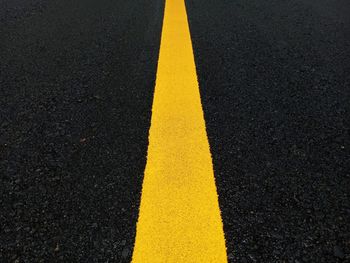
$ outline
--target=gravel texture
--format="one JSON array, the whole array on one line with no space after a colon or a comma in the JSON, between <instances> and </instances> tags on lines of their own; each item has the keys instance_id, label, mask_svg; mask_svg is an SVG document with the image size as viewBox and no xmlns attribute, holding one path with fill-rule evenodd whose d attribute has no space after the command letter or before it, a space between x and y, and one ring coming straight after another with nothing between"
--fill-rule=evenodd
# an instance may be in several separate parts
<instances>
[{"instance_id":1,"label":"gravel texture","mask_svg":"<svg viewBox=\"0 0 350 263\"><path fill-rule=\"evenodd\" d=\"M221 0L186 0L209 140L211 146L230 262L281 262L295 263L350 262L350 95L350 2L342 0L337 1L327 0L239 0L235 1Z\"/></svg>"},{"instance_id":2,"label":"gravel texture","mask_svg":"<svg viewBox=\"0 0 350 263\"><path fill-rule=\"evenodd\" d=\"M143 173L146 160L147 143L164 1L120 0L0 0L0 262L130 262L133 247ZM229 262L329 263L350 262L350 15L350 1L341 0L186 0L209 140L211 147L228 251Z\"/></svg>"},{"instance_id":3,"label":"gravel texture","mask_svg":"<svg viewBox=\"0 0 350 263\"><path fill-rule=\"evenodd\" d=\"M119 0L62 0L58 1L40 0L27 1L13 0L0 0L0 211L0 262L129 262L133 245L144 166L158 52L164 1Z\"/></svg>"}]
</instances>

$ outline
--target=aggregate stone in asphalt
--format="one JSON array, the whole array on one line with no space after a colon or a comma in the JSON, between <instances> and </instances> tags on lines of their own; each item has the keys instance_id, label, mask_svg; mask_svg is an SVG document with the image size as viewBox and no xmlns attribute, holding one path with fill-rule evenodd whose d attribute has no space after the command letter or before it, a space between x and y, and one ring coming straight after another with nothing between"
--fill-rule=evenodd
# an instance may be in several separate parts
<instances>
[{"instance_id":1,"label":"aggregate stone in asphalt","mask_svg":"<svg viewBox=\"0 0 350 263\"><path fill-rule=\"evenodd\" d=\"M314 0L262 1L261 0L239 1L186 0L209 141L211 147L227 245L229 262L349 262L350 244L350 105L350 1Z\"/></svg>"},{"instance_id":2,"label":"aggregate stone in asphalt","mask_svg":"<svg viewBox=\"0 0 350 263\"><path fill-rule=\"evenodd\" d=\"M164 0L84 0L30 0L0 0L0 262L131 262L143 174L146 161L147 146L164 4ZM350 35L350 2L346 0L235 0L186 0L187 9L207 131L211 149L224 228L229 262L282 262L295 263L350 262L350 257Z\"/></svg>"},{"instance_id":3,"label":"aggregate stone in asphalt","mask_svg":"<svg viewBox=\"0 0 350 263\"><path fill-rule=\"evenodd\" d=\"M139 201L147 148L147 144L164 2L160 0L150 1L80 0L76 1L64 0L57 1L41 0L0 0L0 210L0 262L129 262L134 240Z\"/></svg>"}]
</instances>

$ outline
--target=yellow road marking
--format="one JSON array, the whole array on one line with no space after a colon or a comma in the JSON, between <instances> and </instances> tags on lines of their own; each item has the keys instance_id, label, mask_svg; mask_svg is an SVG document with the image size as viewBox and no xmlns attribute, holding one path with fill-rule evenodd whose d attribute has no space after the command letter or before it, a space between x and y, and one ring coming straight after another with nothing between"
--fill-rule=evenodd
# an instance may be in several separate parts
<instances>
[{"instance_id":1,"label":"yellow road marking","mask_svg":"<svg viewBox=\"0 0 350 263\"><path fill-rule=\"evenodd\" d=\"M132 263L180 263L184 262L203 263L207 262L220 263L227 262L225 243L211 158L199 92L193 53L184 0L166 0L158 68L152 113L147 162L143 184L139 218L137 225L137 231Z\"/></svg>"}]
</instances>

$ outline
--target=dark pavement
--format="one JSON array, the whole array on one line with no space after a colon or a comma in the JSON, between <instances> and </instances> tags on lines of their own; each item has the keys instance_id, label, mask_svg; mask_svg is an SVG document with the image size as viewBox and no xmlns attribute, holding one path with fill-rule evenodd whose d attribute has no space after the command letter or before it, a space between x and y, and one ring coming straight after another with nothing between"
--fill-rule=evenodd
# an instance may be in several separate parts
<instances>
[{"instance_id":1,"label":"dark pavement","mask_svg":"<svg viewBox=\"0 0 350 263\"><path fill-rule=\"evenodd\" d=\"M146 156L164 0L74 0L0 0L0 262L130 262L134 241L141 187ZM229 262L284 262L288 263L319 262L350 262L350 14L350 2L346 0L186 0L199 81L209 140L211 147L228 252Z\"/></svg>"},{"instance_id":2,"label":"dark pavement","mask_svg":"<svg viewBox=\"0 0 350 263\"><path fill-rule=\"evenodd\" d=\"M0 0L0 102L1 108L0 137L0 208L0 262L129 262L134 240L139 201L147 148L147 141L163 10L163 1L158 0L149 2L137 0L120 1L112 0L46 1Z\"/></svg>"},{"instance_id":3,"label":"dark pavement","mask_svg":"<svg viewBox=\"0 0 350 263\"><path fill-rule=\"evenodd\" d=\"M266 1L262 0L213 1L188 0L187 6L209 140L212 152L229 258L231 262L350 262L350 114L350 1L312 0Z\"/></svg>"}]
</instances>

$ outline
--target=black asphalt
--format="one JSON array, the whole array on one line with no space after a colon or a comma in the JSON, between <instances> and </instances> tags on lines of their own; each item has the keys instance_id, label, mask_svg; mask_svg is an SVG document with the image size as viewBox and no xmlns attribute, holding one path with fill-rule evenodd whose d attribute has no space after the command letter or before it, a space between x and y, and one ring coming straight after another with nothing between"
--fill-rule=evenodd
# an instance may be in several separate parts
<instances>
[{"instance_id":1,"label":"black asphalt","mask_svg":"<svg viewBox=\"0 0 350 263\"><path fill-rule=\"evenodd\" d=\"M133 247L143 173L146 159L148 133L164 4L164 0L59 0L0 0L0 262L130 262ZM228 252L229 262L304 263L350 262L350 1L342 0L186 0L203 106L212 154Z\"/></svg>"},{"instance_id":2,"label":"black asphalt","mask_svg":"<svg viewBox=\"0 0 350 263\"><path fill-rule=\"evenodd\" d=\"M134 240L139 201L147 148L147 141L164 3L160 0L147 1L135 0L59 0L0 0L0 175L0 263L15 262L129 262Z\"/></svg>"},{"instance_id":3,"label":"black asphalt","mask_svg":"<svg viewBox=\"0 0 350 263\"><path fill-rule=\"evenodd\" d=\"M293 263L350 262L350 74L350 0L234 0L186 0L209 140L211 146L230 262L287 262Z\"/></svg>"}]
</instances>

